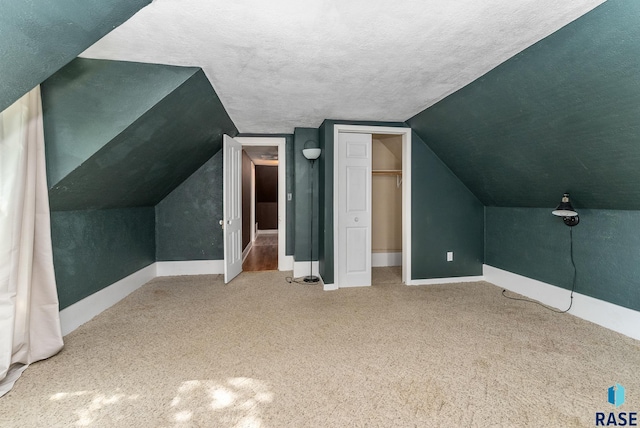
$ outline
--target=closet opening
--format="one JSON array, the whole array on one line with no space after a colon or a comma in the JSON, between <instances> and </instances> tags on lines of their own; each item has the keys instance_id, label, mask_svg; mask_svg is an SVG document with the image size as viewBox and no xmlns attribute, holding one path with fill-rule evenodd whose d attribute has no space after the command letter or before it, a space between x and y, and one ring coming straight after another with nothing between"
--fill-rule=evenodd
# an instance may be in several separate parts
<instances>
[{"instance_id":1,"label":"closet opening","mask_svg":"<svg viewBox=\"0 0 640 428\"><path fill-rule=\"evenodd\" d=\"M334 217L333 229L334 243L333 260L334 284L325 285L325 289L370 286L374 284L372 270L376 268L376 284L387 283L403 283L411 286L411 129L403 127L365 126L336 124L334 128ZM401 273L400 282L393 276ZM375 191L373 186L374 174L376 182Z\"/></svg>"},{"instance_id":2,"label":"closet opening","mask_svg":"<svg viewBox=\"0 0 640 428\"><path fill-rule=\"evenodd\" d=\"M378 134L372 134L372 151L371 212L371 285L402 284L403 218L403 146L402 135Z\"/></svg>"}]
</instances>

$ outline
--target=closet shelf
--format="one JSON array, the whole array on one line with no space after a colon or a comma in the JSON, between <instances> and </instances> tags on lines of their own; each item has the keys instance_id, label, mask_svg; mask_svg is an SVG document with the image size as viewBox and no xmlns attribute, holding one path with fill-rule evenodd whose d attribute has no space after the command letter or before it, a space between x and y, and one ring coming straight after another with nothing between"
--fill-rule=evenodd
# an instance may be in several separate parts
<instances>
[{"instance_id":1,"label":"closet shelf","mask_svg":"<svg viewBox=\"0 0 640 428\"><path fill-rule=\"evenodd\" d=\"M381 176L395 176L396 178L396 184L398 188L400 188L402 183L402 170L372 170L372 175Z\"/></svg>"},{"instance_id":2,"label":"closet shelf","mask_svg":"<svg viewBox=\"0 0 640 428\"><path fill-rule=\"evenodd\" d=\"M377 175L402 175L402 170L374 170L373 169L372 174Z\"/></svg>"}]
</instances>

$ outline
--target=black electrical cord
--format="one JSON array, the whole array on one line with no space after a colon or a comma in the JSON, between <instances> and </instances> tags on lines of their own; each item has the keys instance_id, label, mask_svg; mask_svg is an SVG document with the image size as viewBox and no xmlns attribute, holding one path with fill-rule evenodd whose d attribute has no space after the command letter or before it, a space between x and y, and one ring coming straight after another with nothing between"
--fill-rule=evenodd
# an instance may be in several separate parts
<instances>
[{"instance_id":1,"label":"black electrical cord","mask_svg":"<svg viewBox=\"0 0 640 428\"><path fill-rule=\"evenodd\" d=\"M559 310L555 309L536 301L527 299L512 297L505 295L506 291L504 288L502 292L503 297L513 300L515 300L538 304L539 305L553 312L560 313L567 313L571 309L573 302L573 297L576 285L577 271L574 260L573 249L573 238L572 233L573 227L570 227L570 257L573 268L573 279L570 297L570 302L569 307L565 310Z\"/></svg>"},{"instance_id":2,"label":"black electrical cord","mask_svg":"<svg viewBox=\"0 0 640 428\"><path fill-rule=\"evenodd\" d=\"M317 282L313 283L304 281L304 277L305 279L307 277L305 276L301 277L297 277L299 278L291 277L286 277L285 279L287 283L295 283L305 285L316 285L321 284L321 282Z\"/></svg>"}]
</instances>

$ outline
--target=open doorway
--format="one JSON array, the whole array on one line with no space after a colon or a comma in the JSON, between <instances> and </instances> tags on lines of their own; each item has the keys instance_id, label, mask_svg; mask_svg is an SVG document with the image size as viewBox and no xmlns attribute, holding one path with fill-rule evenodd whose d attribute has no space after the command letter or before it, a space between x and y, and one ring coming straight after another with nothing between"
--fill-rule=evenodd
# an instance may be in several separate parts
<instances>
[{"instance_id":1,"label":"open doorway","mask_svg":"<svg viewBox=\"0 0 640 428\"><path fill-rule=\"evenodd\" d=\"M285 139L273 137L236 137L235 139L242 144L242 181L241 185L242 201L242 241L243 271L272 270L290 270L285 253L286 221L285 182Z\"/></svg>"},{"instance_id":2,"label":"open doorway","mask_svg":"<svg viewBox=\"0 0 640 428\"><path fill-rule=\"evenodd\" d=\"M278 270L278 154L276 146L243 146L242 195L243 202L242 206L243 230L242 242L243 248L243 271L255 271Z\"/></svg>"}]
</instances>

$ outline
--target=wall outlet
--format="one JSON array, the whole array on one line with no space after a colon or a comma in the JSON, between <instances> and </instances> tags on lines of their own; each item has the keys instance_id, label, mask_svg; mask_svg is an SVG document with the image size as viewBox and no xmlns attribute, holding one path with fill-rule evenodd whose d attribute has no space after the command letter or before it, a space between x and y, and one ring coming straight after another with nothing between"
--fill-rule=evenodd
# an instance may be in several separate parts
<instances>
[{"instance_id":1,"label":"wall outlet","mask_svg":"<svg viewBox=\"0 0 640 428\"><path fill-rule=\"evenodd\" d=\"M448 262L452 262L454 258L454 254L451 250L450 252L447 252L447 260Z\"/></svg>"},{"instance_id":2,"label":"wall outlet","mask_svg":"<svg viewBox=\"0 0 640 428\"><path fill-rule=\"evenodd\" d=\"M292 199L292 193L287 193L287 201L291 201Z\"/></svg>"}]
</instances>

